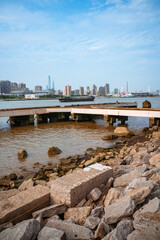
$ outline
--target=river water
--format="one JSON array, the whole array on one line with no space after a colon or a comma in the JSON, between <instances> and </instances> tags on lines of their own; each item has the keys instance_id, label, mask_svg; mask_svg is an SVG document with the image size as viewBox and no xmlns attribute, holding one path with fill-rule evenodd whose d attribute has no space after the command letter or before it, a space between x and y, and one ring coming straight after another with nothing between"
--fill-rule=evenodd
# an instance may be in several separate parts
<instances>
[{"instance_id":1,"label":"river water","mask_svg":"<svg viewBox=\"0 0 160 240\"><path fill-rule=\"evenodd\" d=\"M34 163L38 162L42 164L46 164L49 162L58 163L60 158L78 154L83 154L87 148L106 147L112 143L102 140L102 137L107 134L107 124L102 120L96 120L96 122L79 122L77 123L72 121L66 122L61 122L49 123L32 126L17 127L11 128L7 122L8 118L0 118L0 176L13 172L20 173L24 169L31 170ZM48 106L58 106L71 105L71 103L61 103L57 100L30 100L26 101L0 101L0 109L29 107ZM142 107L142 102L147 99L151 102L153 108L160 108L160 97L154 97L152 98L128 98L123 99L111 98L96 98L94 102L86 102L86 104L93 103L106 103L118 101L121 102L131 102L135 101L138 103L138 107ZM128 127L138 134L144 126L148 126L148 119L144 118L135 118L133 117L128 119ZM60 155L50 158L47 153L48 148L53 145L58 147L63 151ZM17 157L17 153L20 149L25 149L28 153L28 158L24 161L19 161Z\"/></svg>"}]
</instances>

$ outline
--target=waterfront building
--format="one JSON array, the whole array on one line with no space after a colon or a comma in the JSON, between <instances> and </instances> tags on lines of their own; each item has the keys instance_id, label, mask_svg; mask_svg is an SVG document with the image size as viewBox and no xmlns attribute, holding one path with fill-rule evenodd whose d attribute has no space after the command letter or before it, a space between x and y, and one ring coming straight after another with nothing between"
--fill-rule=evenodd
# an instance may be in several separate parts
<instances>
[{"instance_id":1,"label":"waterfront building","mask_svg":"<svg viewBox=\"0 0 160 240\"><path fill-rule=\"evenodd\" d=\"M104 96L105 94L105 87L101 86L99 88L99 92L97 93L101 96Z\"/></svg>"},{"instance_id":2,"label":"waterfront building","mask_svg":"<svg viewBox=\"0 0 160 240\"><path fill-rule=\"evenodd\" d=\"M110 92L109 84L108 83L104 85L106 86L104 87L105 89L105 95L108 95Z\"/></svg>"},{"instance_id":3,"label":"waterfront building","mask_svg":"<svg viewBox=\"0 0 160 240\"><path fill-rule=\"evenodd\" d=\"M80 87L79 90L79 95L84 95L84 87Z\"/></svg>"},{"instance_id":4,"label":"waterfront building","mask_svg":"<svg viewBox=\"0 0 160 240\"><path fill-rule=\"evenodd\" d=\"M118 95L119 93L119 92L118 88L115 88L114 91L114 95Z\"/></svg>"},{"instance_id":5,"label":"waterfront building","mask_svg":"<svg viewBox=\"0 0 160 240\"><path fill-rule=\"evenodd\" d=\"M71 86L67 85L66 87L65 85L64 92L65 97L66 96L70 96L71 94Z\"/></svg>"},{"instance_id":6,"label":"waterfront building","mask_svg":"<svg viewBox=\"0 0 160 240\"><path fill-rule=\"evenodd\" d=\"M92 95L97 95L97 86L94 84L93 83L92 90Z\"/></svg>"},{"instance_id":7,"label":"waterfront building","mask_svg":"<svg viewBox=\"0 0 160 240\"><path fill-rule=\"evenodd\" d=\"M19 83L18 86L18 91L26 91L26 84L22 83Z\"/></svg>"},{"instance_id":8,"label":"waterfront building","mask_svg":"<svg viewBox=\"0 0 160 240\"><path fill-rule=\"evenodd\" d=\"M8 80L1 80L0 83L0 94L5 93L10 93L11 91L11 82Z\"/></svg>"},{"instance_id":9,"label":"waterfront building","mask_svg":"<svg viewBox=\"0 0 160 240\"><path fill-rule=\"evenodd\" d=\"M11 82L11 91L18 91L18 84L15 82Z\"/></svg>"},{"instance_id":10,"label":"waterfront building","mask_svg":"<svg viewBox=\"0 0 160 240\"><path fill-rule=\"evenodd\" d=\"M35 87L35 91L42 91L42 86L38 85L36 86Z\"/></svg>"},{"instance_id":11,"label":"waterfront building","mask_svg":"<svg viewBox=\"0 0 160 240\"><path fill-rule=\"evenodd\" d=\"M90 88L91 87L87 86L86 93L86 95L90 95Z\"/></svg>"}]
</instances>

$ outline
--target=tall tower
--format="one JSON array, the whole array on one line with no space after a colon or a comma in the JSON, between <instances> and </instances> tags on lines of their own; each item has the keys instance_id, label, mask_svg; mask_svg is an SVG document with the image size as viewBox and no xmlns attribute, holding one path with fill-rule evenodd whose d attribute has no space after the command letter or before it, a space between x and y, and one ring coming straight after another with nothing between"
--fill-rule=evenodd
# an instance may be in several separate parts
<instances>
[{"instance_id":1,"label":"tall tower","mask_svg":"<svg viewBox=\"0 0 160 240\"><path fill-rule=\"evenodd\" d=\"M52 81L52 89L55 90L54 81Z\"/></svg>"},{"instance_id":2,"label":"tall tower","mask_svg":"<svg viewBox=\"0 0 160 240\"><path fill-rule=\"evenodd\" d=\"M48 77L48 89L51 89L51 83L50 74Z\"/></svg>"},{"instance_id":3,"label":"tall tower","mask_svg":"<svg viewBox=\"0 0 160 240\"><path fill-rule=\"evenodd\" d=\"M126 83L126 93L128 93L128 80Z\"/></svg>"}]
</instances>

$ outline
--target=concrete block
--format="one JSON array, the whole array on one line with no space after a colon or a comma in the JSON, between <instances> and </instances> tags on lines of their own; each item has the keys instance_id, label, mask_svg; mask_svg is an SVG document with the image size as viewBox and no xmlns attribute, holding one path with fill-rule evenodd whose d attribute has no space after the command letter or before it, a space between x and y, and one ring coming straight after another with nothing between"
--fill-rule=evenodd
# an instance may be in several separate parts
<instances>
[{"instance_id":1,"label":"concrete block","mask_svg":"<svg viewBox=\"0 0 160 240\"><path fill-rule=\"evenodd\" d=\"M102 183L106 184L108 180L112 175L113 173L112 168L96 163L97 164L90 165L89 167L75 171L72 173L64 176L53 181L51 187L51 204L60 203L66 204L68 206L73 207L77 205L82 199L86 198L89 193L90 193L92 189L99 187Z\"/></svg>"},{"instance_id":2,"label":"concrete block","mask_svg":"<svg viewBox=\"0 0 160 240\"><path fill-rule=\"evenodd\" d=\"M42 186L38 185L36 186L31 188L27 190L20 192L17 194L7 199L0 202L0 224L4 224L10 222L14 223L14 224L28 218L32 217L32 212L34 212L40 209L49 205L49 196L50 198L49 188Z\"/></svg>"}]
</instances>

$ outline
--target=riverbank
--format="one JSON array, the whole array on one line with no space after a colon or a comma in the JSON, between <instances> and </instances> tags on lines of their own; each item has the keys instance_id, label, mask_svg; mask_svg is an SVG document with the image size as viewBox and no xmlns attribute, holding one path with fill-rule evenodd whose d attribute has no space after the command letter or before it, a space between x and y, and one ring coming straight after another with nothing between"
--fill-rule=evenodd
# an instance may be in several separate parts
<instances>
[{"instance_id":1,"label":"riverbank","mask_svg":"<svg viewBox=\"0 0 160 240\"><path fill-rule=\"evenodd\" d=\"M60 164L56 165L49 164L41 166L35 163L35 171L17 177L14 173L1 179L0 204L1 208L0 221L0 239L13 239L13 235L18 240L20 239L19 234L26 240L58 239L63 240L80 239L84 240L101 239L105 240L116 239L138 240L159 239L160 235L160 133L160 129L154 127L151 129L145 128L143 134L126 138L117 138L115 145L111 148L86 149L86 154L79 156L74 156L61 159ZM74 192L77 194L69 200L68 196ZM106 176L107 182L104 181L102 176ZM6 182L10 185L2 185ZM84 190L87 194L84 198ZM68 186L71 190L66 190ZM93 189L89 190L92 185ZM78 203L76 199L79 199Z\"/></svg>"}]
</instances>

